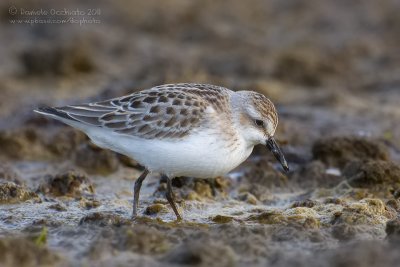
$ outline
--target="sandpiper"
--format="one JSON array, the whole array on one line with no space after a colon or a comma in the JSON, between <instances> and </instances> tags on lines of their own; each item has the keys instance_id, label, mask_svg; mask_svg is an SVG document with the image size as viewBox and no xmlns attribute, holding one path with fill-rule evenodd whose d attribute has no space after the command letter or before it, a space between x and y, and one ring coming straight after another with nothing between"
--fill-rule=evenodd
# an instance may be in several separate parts
<instances>
[{"instance_id":1,"label":"sandpiper","mask_svg":"<svg viewBox=\"0 0 400 267\"><path fill-rule=\"evenodd\" d=\"M278 122L277 112L272 102L264 95L251 91L233 91L223 87L207 84L181 83L162 85L121 97L98 102L60 107L44 107L34 111L61 121L86 133L93 143L100 147L112 150L132 158L145 167L144 171L136 181L134 187L132 219L137 216L140 188L149 171L159 173L166 178L167 184L166 197L179 221L182 218L175 203L172 190L171 179L178 176L185 176L201 178L212 178L226 174L245 160L251 153L255 145L264 144L270 149L285 171L289 170L288 165L279 147L273 138Z\"/></svg>"}]
</instances>

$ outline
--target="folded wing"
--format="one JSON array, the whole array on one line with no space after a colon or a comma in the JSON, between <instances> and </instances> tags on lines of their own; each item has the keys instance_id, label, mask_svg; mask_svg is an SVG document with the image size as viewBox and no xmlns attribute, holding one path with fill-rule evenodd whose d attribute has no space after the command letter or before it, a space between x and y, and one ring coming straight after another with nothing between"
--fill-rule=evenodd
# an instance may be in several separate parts
<instances>
[{"instance_id":1,"label":"folded wing","mask_svg":"<svg viewBox=\"0 0 400 267\"><path fill-rule=\"evenodd\" d=\"M147 139L156 138L179 138L189 134L192 129L196 128L204 117L204 112L207 107L208 103L198 95L176 88L167 87L163 88L158 87L126 96L105 101L78 105L72 105L60 107L47 107L39 109L39 112L64 119L71 120L91 126L105 128L121 134L136 136Z\"/></svg>"}]
</instances>

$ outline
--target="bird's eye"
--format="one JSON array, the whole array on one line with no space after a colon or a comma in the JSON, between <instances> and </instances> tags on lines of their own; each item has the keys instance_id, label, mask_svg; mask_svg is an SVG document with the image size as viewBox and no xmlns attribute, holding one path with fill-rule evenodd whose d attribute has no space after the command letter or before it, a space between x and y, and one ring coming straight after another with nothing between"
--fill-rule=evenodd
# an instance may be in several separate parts
<instances>
[{"instance_id":1,"label":"bird's eye","mask_svg":"<svg viewBox=\"0 0 400 267\"><path fill-rule=\"evenodd\" d=\"M255 120L255 124L259 127L264 127L264 122L261 120Z\"/></svg>"}]
</instances>

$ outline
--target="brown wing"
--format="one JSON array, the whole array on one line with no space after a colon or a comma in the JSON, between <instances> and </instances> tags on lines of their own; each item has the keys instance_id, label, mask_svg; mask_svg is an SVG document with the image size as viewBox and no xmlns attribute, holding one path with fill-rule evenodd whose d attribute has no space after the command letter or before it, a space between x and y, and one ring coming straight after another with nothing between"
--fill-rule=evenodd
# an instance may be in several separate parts
<instances>
[{"instance_id":1,"label":"brown wing","mask_svg":"<svg viewBox=\"0 0 400 267\"><path fill-rule=\"evenodd\" d=\"M141 137L146 139L155 138L176 138L188 135L190 131L198 126L205 117L205 109L210 105L218 112L228 103L226 89L210 85L192 84L174 84L172 85L163 85L122 97L100 102L86 104L61 107L55 109L74 120L95 126L106 128L118 133Z\"/></svg>"}]
</instances>

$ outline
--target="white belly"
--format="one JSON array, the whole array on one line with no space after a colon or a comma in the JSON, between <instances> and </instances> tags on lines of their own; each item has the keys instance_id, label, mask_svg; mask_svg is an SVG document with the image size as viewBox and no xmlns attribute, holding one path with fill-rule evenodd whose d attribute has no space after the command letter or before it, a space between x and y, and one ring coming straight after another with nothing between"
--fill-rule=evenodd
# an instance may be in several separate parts
<instances>
[{"instance_id":1,"label":"white belly","mask_svg":"<svg viewBox=\"0 0 400 267\"><path fill-rule=\"evenodd\" d=\"M242 141L233 149L221 139L217 140L216 135L211 135L205 132L195 135L190 135L181 140L172 141L143 139L119 134L101 129L97 129L99 130L87 132L92 141L100 147L107 148L126 155L134 159L151 171L165 174L171 177L182 176L186 176L202 178L210 178L223 175L230 171L244 161L252 152L253 146L248 146Z\"/></svg>"}]
</instances>

